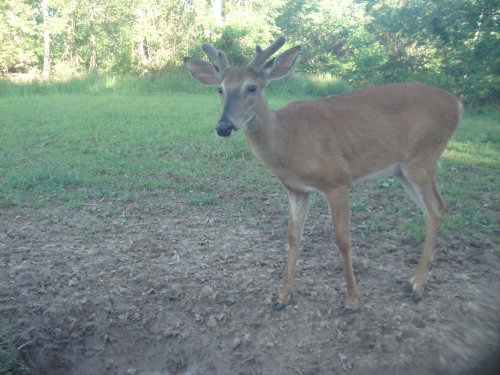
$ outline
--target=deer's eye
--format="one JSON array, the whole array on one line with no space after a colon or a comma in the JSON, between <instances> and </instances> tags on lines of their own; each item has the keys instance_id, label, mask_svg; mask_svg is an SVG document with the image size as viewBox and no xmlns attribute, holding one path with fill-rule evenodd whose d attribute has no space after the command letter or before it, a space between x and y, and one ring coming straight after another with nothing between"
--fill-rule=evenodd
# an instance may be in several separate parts
<instances>
[{"instance_id":1,"label":"deer's eye","mask_svg":"<svg viewBox=\"0 0 500 375\"><path fill-rule=\"evenodd\" d=\"M252 85L247 87L247 92L250 93L256 93L257 89L257 86L256 85Z\"/></svg>"},{"instance_id":2,"label":"deer's eye","mask_svg":"<svg viewBox=\"0 0 500 375\"><path fill-rule=\"evenodd\" d=\"M217 88L218 93L221 95L223 94L223 90L220 86L219 88Z\"/></svg>"}]
</instances>

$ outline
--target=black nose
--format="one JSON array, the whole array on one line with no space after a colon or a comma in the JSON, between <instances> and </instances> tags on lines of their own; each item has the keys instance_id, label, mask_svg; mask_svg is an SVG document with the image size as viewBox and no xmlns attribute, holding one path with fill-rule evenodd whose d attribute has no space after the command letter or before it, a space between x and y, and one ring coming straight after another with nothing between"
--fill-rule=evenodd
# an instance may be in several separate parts
<instances>
[{"instance_id":1,"label":"black nose","mask_svg":"<svg viewBox=\"0 0 500 375\"><path fill-rule=\"evenodd\" d=\"M222 137L226 137L230 136L235 129L233 124L231 122L222 120L217 123L216 127L216 131L217 135Z\"/></svg>"}]
</instances>

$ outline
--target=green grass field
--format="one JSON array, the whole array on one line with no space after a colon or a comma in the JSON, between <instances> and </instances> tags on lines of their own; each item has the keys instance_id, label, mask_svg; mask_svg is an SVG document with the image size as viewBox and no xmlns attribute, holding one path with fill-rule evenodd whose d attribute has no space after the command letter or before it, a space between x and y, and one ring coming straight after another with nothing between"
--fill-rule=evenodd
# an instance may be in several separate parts
<instances>
[{"instance_id":1,"label":"green grass field","mask_svg":"<svg viewBox=\"0 0 500 375\"><path fill-rule=\"evenodd\" d=\"M173 190L193 205L223 204L240 209L258 206L259 196L282 191L278 183L253 156L242 134L227 140L214 136L214 129L220 110L217 94L184 76L181 80L165 81L150 85L157 88L165 86L165 90L155 89L148 91L141 86L110 79L87 82L85 86L73 84L45 88L38 86L12 88L0 99L0 206L22 208L61 204L74 206L106 200L138 200L149 191ZM498 197L500 154L500 117L498 111L490 110L481 113L467 114L445 153L439 173L440 186L447 202L458 208L451 225L467 225L473 230L480 220L494 225L498 207ZM271 104L276 107L288 102L292 89L283 96L269 94ZM400 189L390 178L380 182L374 189ZM299 97L310 97L310 92L294 85ZM186 80L199 91L186 92ZM355 210L363 210L363 202L353 202ZM239 199L224 199L234 196Z\"/></svg>"},{"instance_id":2,"label":"green grass field","mask_svg":"<svg viewBox=\"0 0 500 375\"><path fill-rule=\"evenodd\" d=\"M187 76L142 82L137 79L104 78L50 85L35 84L20 86L0 81L0 210L12 209L22 211L61 205L75 207L86 204L147 200L166 190L173 192L189 206L218 206L228 210L259 211L263 196L284 213L286 209L284 190L252 154L242 133L227 140L214 136L214 127L220 112L217 94L212 90L203 88ZM449 208L442 230L443 235L453 232L454 236L475 236L498 247L500 166L500 116L498 111L491 109L467 114L445 153L439 173L439 184ZM407 216L409 200L388 201L395 194L402 194L399 185L389 178L365 185L357 183L353 189L352 210L365 218L367 230L379 231L387 212L370 209L374 199L383 206L389 207L389 214ZM323 95L350 89L341 83L296 79L271 90L269 94L271 105L278 108L292 97L312 97L314 92ZM398 229L404 235L421 239L423 232L423 217L413 221L403 220ZM319 199L315 199L312 205L322 205ZM286 93L278 96L279 89Z\"/></svg>"}]
</instances>

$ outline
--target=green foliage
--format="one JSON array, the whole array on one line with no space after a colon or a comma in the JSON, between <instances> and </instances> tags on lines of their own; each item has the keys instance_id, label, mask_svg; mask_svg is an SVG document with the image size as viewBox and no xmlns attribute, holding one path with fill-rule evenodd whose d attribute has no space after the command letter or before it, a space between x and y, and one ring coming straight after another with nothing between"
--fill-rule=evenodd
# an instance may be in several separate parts
<instances>
[{"instance_id":1,"label":"green foliage","mask_svg":"<svg viewBox=\"0 0 500 375\"><path fill-rule=\"evenodd\" d=\"M255 52L255 46L260 45L264 46L273 41L276 36L280 34L280 30L275 25L274 19L279 13L279 9L283 1L281 0L256 0L248 2L247 6L242 6L237 2L226 2L227 6L226 8L225 23L217 28L211 39L217 48L225 52L232 65L240 66L248 62L253 56Z\"/></svg>"},{"instance_id":2,"label":"green foliage","mask_svg":"<svg viewBox=\"0 0 500 375\"><path fill-rule=\"evenodd\" d=\"M287 30L286 35L295 43L304 46L301 64L303 70L334 74L341 76L351 83L358 84L375 83L379 81L380 74L379 70L384 61L384 52L382 47L376 40L364 27L366 16L364 5L355 1L346 0L334 2L324 0L306 1L290 1L285 4L283 11L277 22L282 30Z\"/></svg>"},{"instance_id":3,"label":"green foliage","mask_svg":"<svg viewBox=\"0 0 500 375\"><path fill-rule=\"evenodd\" d=\"M233 65L240 66L248 62L254 50L255 43L253 46L245 46L240 42L245 38L252 39L252 30L250 27L229 25L223 28L218 39L215 44L218 49L225 51L228 59Z\"/></svg>"},{"instance_id":4,"label":"green foliage","mask_svg":"<svg viewBox=\"0 0 500 375\"><path fill-rule=\"evenodd\" d=\"M89 73L106 74L115 73L148 75L163 71L165 67L180 66L185 55L202 56L199 45L207 40L226 52L232 64L241 65L253 56L256 44L266 45L279 35L287 35L288 46L299 44L304 47L295 71L327 74L339 77L355 87L389 82L419 80L455 91L467 104L474 106L497 103L500 83L500 35L498 2L489 0L408 0L404 1L386 0L250 0L246 1L168 0L49 0L48 24L50 32L51 77L58 80ZM0 75L18 79L20 73L35 77L41 72L44 58L42 17L37 1L0 0L0 16L4 22L0 23ZM215 6L219 1L222 6L220 12Z\"/></svg>"},{"instance_id":5,"label":"green foliage","mask_svg":"<svg viewBox=\"0 0 500 375\"><path fill-rule=\"evenodd\" d=\"M28 72L32 66L36 63L35 51L37 30L32 18L34 13L33 9L27 1L5 0L0 0L0 18L3 20L0 23L0 75L4 75L10 73Z\"/></svg>"},{"instance_id":6,"label":"green foliage","mask_svg":"<svg viewBox=\"0 0 500 375\"><path fill-rule=\"evenodd\" d=\"M406 2L368 1L367 10L373 17L366 27L372 34L377 35L387 50L387 61L383 68L385 80L419 80L439 85L454 91L468 104L477 105L498 101L498 93L496 88L500 82L498 78L500 57L498 24L500 17L497 2L488 0L475 0L461 1L451 0L437 1L411 0Z\"/></svg>"}]
</instances>

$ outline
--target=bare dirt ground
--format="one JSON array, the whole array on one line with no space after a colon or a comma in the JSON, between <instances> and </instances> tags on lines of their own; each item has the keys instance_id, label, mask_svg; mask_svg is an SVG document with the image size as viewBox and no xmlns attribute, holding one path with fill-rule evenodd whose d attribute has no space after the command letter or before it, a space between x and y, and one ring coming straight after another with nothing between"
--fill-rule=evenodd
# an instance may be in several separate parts
<instances>
[{"instance_id":1,"label":"bare dirt ground","mask_svg":"<svg viewBox=\"0 0 500 375\"><path fill-rule=\"evenodd\" d=\"M498 372L500 325L500 261L498 251L477 239L456 240L451 233L439 239L426 294L420 303L414 304L403 293L404 284L413 274L420 251L421 243L399 238L390 217L384 225L387 231L367 233L352 220L354 267L360 288L360 311L352 315L342 315L345 283L341 258L334 244L328 213L319 206L311 210L305 232L305 242L299 258L294 303L281 312L272 312L271 305L280 284L286 258L286 229L281 212L263 203L262 217L250 218L248 213L228 213L219 207L198 208L184 205L173 193L150 197L150 204L100 202L80 208L67 209L55 206L37 210L2 209L0 213L0 314L14 318L12 336L32 374L166 374L170 375L231 374L486 374ZM265 226L249 225L248 221L265 222Z\"/></svg>"}]
</instances>

